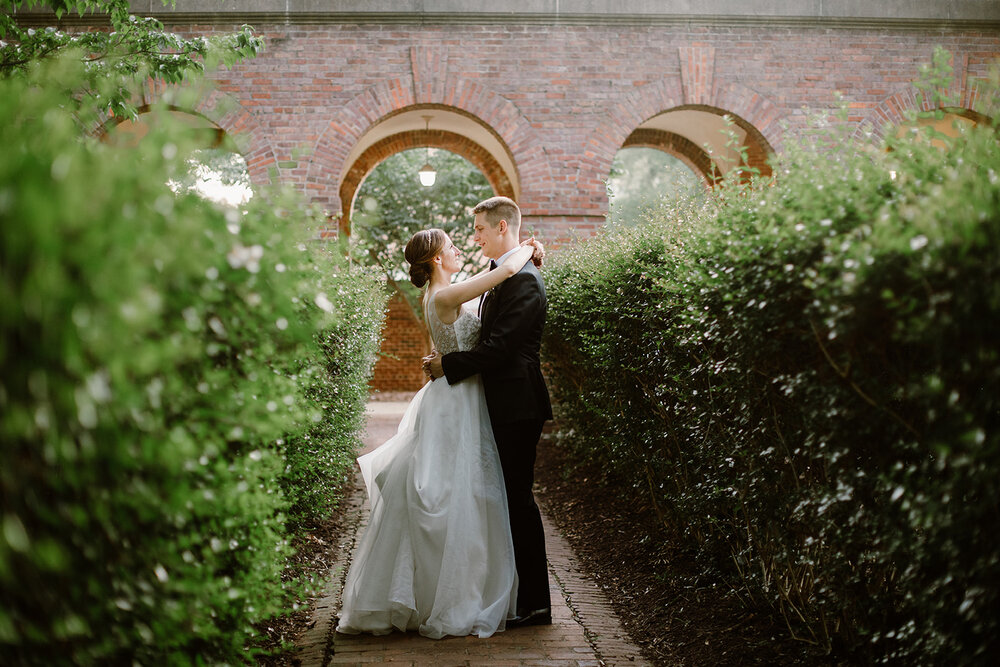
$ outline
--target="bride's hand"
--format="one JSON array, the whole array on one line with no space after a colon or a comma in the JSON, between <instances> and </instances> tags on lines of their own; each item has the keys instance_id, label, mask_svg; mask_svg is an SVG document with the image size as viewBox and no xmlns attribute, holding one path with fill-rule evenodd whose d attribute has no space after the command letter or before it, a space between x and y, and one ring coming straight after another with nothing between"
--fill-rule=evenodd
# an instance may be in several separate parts
<instances>
[{"instance_id":1,"label":"bride's hand","mask_svg":"<svg viewBox=\"0 0 1000 667\"><path fill-rule=\"evenodd\" d=\"M521 246L531 246L534 250L531 260L536 267L541 267L545 256L544 245L532 236L521 243Z\"/></svg>"}]
</instances>

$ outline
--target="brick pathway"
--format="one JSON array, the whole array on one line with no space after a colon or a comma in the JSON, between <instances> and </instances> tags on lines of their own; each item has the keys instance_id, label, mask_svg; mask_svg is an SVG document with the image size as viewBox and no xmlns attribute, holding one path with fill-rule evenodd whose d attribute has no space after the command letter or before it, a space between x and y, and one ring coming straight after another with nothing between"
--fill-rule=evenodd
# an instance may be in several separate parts
<instances>
[{"instance_id":1,"label":"brick pathway","mask_svg":"<svg viewBox=\"0 0 1000 667\"><path fill-rule=\"evenodd\" d=\"M468 666L478 665L496 667L523 665L587 667L605 665L649 665L630 641L600 588L580 572L576 559L568 544L543 513L547 553L549 562L553 625L507 630L488 639L473 637L450 637L433 641L414 633L396 633L379 637L367 635L349 636L334 632L340 605L340 595L352 551L367 518L368 508L366 494L359 482L359 491L343 506L350 519L338 551L337 561L331 570L325 595L316 601L310 629L296 642L302 667L319 667L387 662L401 665ZM400 402L371 402L365 451L372 449L394 433L405 404Z\"/></svg>"}]
</instances>

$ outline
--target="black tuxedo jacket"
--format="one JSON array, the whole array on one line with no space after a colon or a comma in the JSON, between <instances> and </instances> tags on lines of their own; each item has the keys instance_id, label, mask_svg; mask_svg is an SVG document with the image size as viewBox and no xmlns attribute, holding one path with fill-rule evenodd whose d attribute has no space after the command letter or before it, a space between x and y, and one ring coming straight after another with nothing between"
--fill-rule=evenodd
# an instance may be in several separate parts
<instances>
[{"instance_id":1,"label":"black tuxedo jacket","mask_svg":"<svg viewBox=\"0 0 1000 667\"><path fill-rule=\"evenodd\" d=\"M482 305L480 343L472 350L449 353L442 357L443 371L450 385L476 374L480 374L492 423L499 424L523 420L552 420L550 399L541 371L539 353L547 306L544 282L537 268L529 261L521 270L488 293Z\"/></svg>"}]
</instances>

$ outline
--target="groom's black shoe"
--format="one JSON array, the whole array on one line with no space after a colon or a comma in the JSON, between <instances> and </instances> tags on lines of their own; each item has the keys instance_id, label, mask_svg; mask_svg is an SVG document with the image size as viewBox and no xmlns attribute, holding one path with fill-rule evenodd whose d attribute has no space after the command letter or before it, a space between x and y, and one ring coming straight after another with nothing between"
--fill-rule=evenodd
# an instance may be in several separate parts
<instances>
[{"instance_id":1,"label":"groom's black shoe","mask_svg":"<svg viewBox=\"0 0 1000 667\"><path fill-rule=\"evenodd\" d=\"M551 618L551 607L547 607L528 611L519 611L517 616L506 621L506 625L507 629L514 628L541 625L549 625L552 623Z\"/></svg>"}]
</instances>

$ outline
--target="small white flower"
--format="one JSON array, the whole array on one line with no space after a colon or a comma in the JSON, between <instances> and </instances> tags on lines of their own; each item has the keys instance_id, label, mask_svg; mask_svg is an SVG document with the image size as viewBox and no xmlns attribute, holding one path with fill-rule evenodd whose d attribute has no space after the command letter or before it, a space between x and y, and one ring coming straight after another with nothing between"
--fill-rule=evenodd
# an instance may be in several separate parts
<instances>
[{"instance_id":1,"label":"small white flower","mask_svg":"<svg viewBox=\"0 0 1000 667\"><path fill-rule=\"evenodd\" d=\"M227 260L232 268L245 268L251 273L257 273L260 269L260 260L263 255L263 248L259 245L255 245L248 247L239 244L235 244L227 255Z\"/></svg>"},{"instance_id":2,"label":"small white flower","mask_svg":"<svg viewBox=\"0 0 1000 667\"><path fill-rule=\"evenodd\" d=\"M226 337L226 331L224 326L221 320L217 317L212 316L214 317L210 318L208 323L210 328L220 337Z\"/></svg>"},{"instance_id":3,"label":"small white flower","mask_svg":"<svg viewBox=\"0 0 1000 667\"><path fill-rule=\"evenodd\" d=\"M910 246L911 250L916 251L924 247L928 244L928 240L926 236L922 235L918 235L910 240Z\"/></svg>"},{"instance_id":4,"label":"small white flower","mask_svg":"<svg viewBox=\"0 0 1000 667\"><path fill-rule=\"evenodd\" d=\"M102 370L95 373L88 377L86 382L88 392L95 402L100 403L107 403L111 398L110 379L107 371Z\"/></svg>"},{"instance_id":5,"label":"small white flower","mask_svg":"<svg viewBox=\"0 0 1000 667\"><path fill-rule=\"evenodd\" d=\"M240 229L240 214L234 209L226 209L225 215L227 230L234 235L239 233Z\"/></svg>"},{"instance_id":6,"label":"small white flower","mask_svg":"<svg viewBox=\"0 0 1000 667\"><path fill-rule=\"evenodd\" d=\"M333 304L328 298L326 294L321 292L316 295L315 300L316 305L321 309L328 313L333 312L334 308Z\"/></svg>"}]
</instances>

